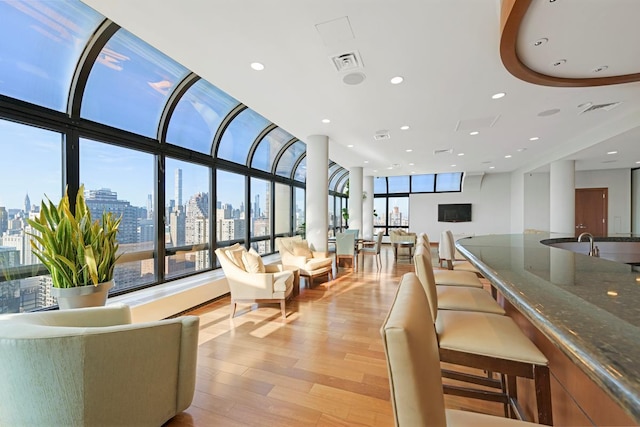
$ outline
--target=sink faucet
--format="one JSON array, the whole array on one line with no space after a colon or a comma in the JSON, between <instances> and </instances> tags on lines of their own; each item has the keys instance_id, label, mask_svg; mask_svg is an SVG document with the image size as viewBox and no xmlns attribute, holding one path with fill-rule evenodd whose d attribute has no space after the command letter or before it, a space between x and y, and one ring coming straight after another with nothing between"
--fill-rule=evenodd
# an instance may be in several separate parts
<instances>
[{"instance_id":1,"label":"sink faucet","mask_svg":"<svg viewBox=\"0 0 640 427\"><path fill-rule=\"evenodd\" d=\"M581 242L583 237L585 237L589 238L590 244L590 250L588 255L590 256L599 257L599 250L598 248L594 246L594 239L593 235L587 232L582 232L578 237L577 242Z\"/></svg>"}]
</instances>

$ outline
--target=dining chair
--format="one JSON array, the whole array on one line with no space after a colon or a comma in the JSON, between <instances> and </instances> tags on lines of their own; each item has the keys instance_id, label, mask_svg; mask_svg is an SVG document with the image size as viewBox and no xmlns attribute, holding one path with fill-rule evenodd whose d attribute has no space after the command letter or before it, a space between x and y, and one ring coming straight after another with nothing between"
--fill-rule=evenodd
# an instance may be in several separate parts
<instances>
[{"instance_id":1,"label":"dining chair","mask_svg":"<svg viewBox=\"0 0 640 427\"><path fill-rule=\"evenodd\" d=\"M350 258L352 263L352 267L355 272L357 269L357 252L355 244L356 240L355 237L355 233L343 233L336 233L336 267L338 267L341 259L346 258Z\"/></svg>"},{"instance_id":2,"label":"dining chair","mask_svg":"<svg viewBox=\"0 0 640 427\"><path fill-rule=\"evenodd\" d=\"M375 241L371 242L367 242L363 243L363 247L358 251L363 254L363 264L364 262L364 255L374 255L376 260L376 266L379 271L381 267L381 256L380 256L382 240L383 235L383 231L379 231L376 236Z\"/></svg>"},{"instance_id":3,"label":"dining chair","mask_svg":"<svg viewBox=\"0 0 640 427\"><path fill-rule=\"evenodd\" d=\"M440 371L440 359L437 338L433 324L429 321L432 317L426 295L415 278L405 274L401 281L387 316L380 330L386 358L394 420L395 426L472 427L488 426L499 427L533 427L535 424L473 412L445 408L442 378Z\"/></svg>"}]
</instances>

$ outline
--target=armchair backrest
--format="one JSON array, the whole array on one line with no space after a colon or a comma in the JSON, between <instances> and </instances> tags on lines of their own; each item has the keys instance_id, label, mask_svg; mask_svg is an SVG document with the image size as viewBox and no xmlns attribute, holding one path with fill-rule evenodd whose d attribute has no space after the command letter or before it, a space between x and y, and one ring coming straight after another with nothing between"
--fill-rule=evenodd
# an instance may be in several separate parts
<instances>
[{"instance_id":1,"label":"armchair backrest","mask_svg":"<svg viewBox=\"0 0 640 427\"><path fill-rule=\"evenodd\" d=\"M276 241L276 247L281 256L283 252L288 252L292 254L294 252L293 248L296 242L303 241L302 236L298 235L290 237L280 237L276 238L275 243Z\"/></svg>"},{"instance_id":2,"label":"armchair backrest","mask_svg":"<svg viewBox=\"0 0 640 427\"><path fill-rule=\"evenodd\" d=\"M94 425L161 425L191 404L195 387L199 317L185 316L173 319L131 324L128 306L110 306L0 316L0 376L4 379L0 391L0 425L58 425L71 426Z\"/></svg>"},{"instance_id":3,"label":"armchair backrest","mask_svg":"<svg viewBox=\"0 0 640 427\"><path fill-rule=\"evenodd\" d=\"M414 273L406 273L402 278L389 312L380 330L383 341L389 375L391 398L396 426L425 426L446 427L445 406L442 385L438 344L434 326L429 320L432 316L424 293Z\"/></svg>"}]
</instances>

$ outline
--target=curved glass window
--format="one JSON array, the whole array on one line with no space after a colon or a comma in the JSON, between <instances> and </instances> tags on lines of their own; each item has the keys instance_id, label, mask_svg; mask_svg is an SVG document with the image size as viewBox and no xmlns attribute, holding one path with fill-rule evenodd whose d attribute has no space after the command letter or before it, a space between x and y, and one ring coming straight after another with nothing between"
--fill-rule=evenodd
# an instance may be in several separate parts
<instances>
[{"instance_id":1,"label":"curved glass window","mask_svg":"<svg viewBox=\"0 0 640 427\"><path fill-rule=\"evenodd\" d=\"M257 169L270 172L276 156L285 144L291 140L293 136L281 128L275 128L268 133L259 143L253 155L251 166Z\"/></svg>"},{"instance_id":2,"label":"curved glass window","mask_svg":"<svg viewBox=\"0 0 640 427\"><path fill-rule=\"evenodd\" d=\"M457 172L455 173L444 173L436 175L436 183L435 188L436 192L457 192L461 191L462 172Z\"/></svg>"},{"instance_id":3,"label":"curved glass window","mask_svg":"<svg viewBox=\"0 0 640 427\"><path fill-rule=\"evenodd\" d=\"M300 182L306 182L306 155L300 162L297 167L294 174L293 179Z\"/></svg>"},{"instance_id":4,"label":"curved glass window","mask_svg":"<svg viewBox=\"0 0 640 427\"><path fill-rule=\"evenodd\" d=\"M330 161L328 167L328 179L330 180L336 171L342 167L338 164L334 162Z\"/></svg>"},{"instance_id":5,"label":"curved glass window","mask_svg":"<svg viewBox=\"0 0 640 427\"><path fill-rule=\"evenodd\" d=\"M345 170L345 169L338 165L336 169L336 173L333 174L329 173L330 179L328 187L329 189L334 191L338 191L337 186L339 180L345 176L345 172L348 177L348 171Z\"/></svg>"},{"instance_id":6,"label":"curved glass window","mask_svg":"<svg viewBox=\"0 0 640 427\"><path fill-rule=\"evenodd\" d=\"M340 193L347 194L345 193L348 189L348 184L349 174L348 172L340 176L339 180L336 184L335 191L339 192Z\"/></svg>"},{"instance_id":7,"label":"curved glass window","mask_svg":"<svg viewBox=\"0 0 640 427\"><path fill-rule=\"evenodd\" d=\"M299 233L306 230L303 229L306 220L305 217L305 189L298 187L294 187L294 222L295 220L294 227L295 227L294 232Z\"/></svg>"},{"instance_id":8,"label":"curved glass window","mask_svg":"<svg viewBox=\"0 0 640 427\"><path fill-rule=\"evenodd\" d=\"M218 147L216 157L245 165L247 162L247 157L251 146L259 134L270 122L266 119L251 109L246 109L236 116L225 130Z\"/></svg>"},{"instance_id":9,"label":"curved glass window","mask_svg":"<svg viewBox=\"0 0 640 427\"><path fill-rule=\"evenodd\" d=\"M291 228L291 209L292 199L291 186L279 183L275 183L275 200L274 204L275 222L275 234L279 235L288 234Z\"/></svg>"},{"instance_id":10,"label":"curved glass window","mask_svg":"<svg viewBox=\"0 0 640 427\"><path fill-rule=\"evenodd\" d=\"M291 177L293 167L297 161L301 156L305 154L306 150L306 144L301 141L297 141L287 148L280 158L276 167L276 175L287 177ZM306 168L306 161L305 166Z\"/></svg>"},{"instance_id":11,"label":"curved glass window","mask_svg":"<svg viewBox=\"0 0 640 427\"><path fill-rule=\"evenodd\" d=\"M387 177L388 183L388 193L409 193L409 176L405 175L406 176L391 176Z\"/></svg>"},{"instance_id":12,"label":"curved glass window","mask_svg":"<svg viewBox=\"0 0 640 427\"><path fill-rule=\"evenodd\" d=\"M99 55L90 73L82 102L81 117L152 138L156 138L159 120L168 98L175 87L187 74L188 70L154 48L139 39L124 29L120 29L109 41Z\"/></svg>"},{"instance_id":13,"label":"curved glass window","mask_svg":"<svg viewBox=\"0 0 640 427\"><path fill-rule=\"evenodd\" d=\"M59 111L66 111L71 80L79 58L88 41L103 18L100 14L80 2L31 0L29 1L0 1L0 62L0 93L7 96Z\"/></svg>"},{"instance_id":14,"label":"curved glass window","mask_svg":"<svg viewBox=\"0 0 640 427\"><path fill-rule=\"evenodd\" d=\"M374 180L374 194L386 194L387 192L387 182L386 177L375 177Z\"/></svg>"},{"instance_id":15,"label":"curved glass window","mask_svg":"<svg viewBox=\"0 0 640 427\"><path fill-rule=\"evenodd\" d=\"M167 142L200 152L209 154L215 134L223 119L239 102L205 80L200 79L189 88L179 101L170 119L166 138Z\"/></svg>"},{"instance_id":16,"label":"curved glass window","mask_svg":"<svg viewBox=\"0 0 640 427\"><path fill-rule=\"evenodd\" d=\"M411 192L434 192L435 180L435 174L424 174L422 175L415 175L411 177Z\"/></svg>"}]
</instances>

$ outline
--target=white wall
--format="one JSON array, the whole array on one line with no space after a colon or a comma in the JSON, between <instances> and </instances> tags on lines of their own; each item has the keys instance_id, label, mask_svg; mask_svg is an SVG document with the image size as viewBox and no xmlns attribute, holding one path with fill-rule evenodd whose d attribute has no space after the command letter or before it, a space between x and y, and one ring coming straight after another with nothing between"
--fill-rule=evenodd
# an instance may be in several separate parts
<instances>
[{"instance_id":1,"label":"white wall","mask_svg":"<svg viewBox=\"0 0 640 427\"><path fill-rule=\"evenodd\" d=\"M576 171L575 176L575 184L576 188L608 188L608 219L609 217L608 232L609 236L614 236L617 234L627 234L631 233L631 169L611 169L609 170Z\"/></svg>"},{"instance_id":2,"label":"white wall","mask_svg":"<svg viewBox=\"0 0 640 427\"><path fill-rule=\"evenodd\" d=\"M526 173L524 176L524 230L533 230L550 231L550 173Z\"/></svg>"},{"instance_id":3,"label":"white wall","mask_svg":"<svg viewBox=\"0 0 640 427\"><path fill-rule=\"evenodd\" d=\"M426 232L432 242L440 241L440 232L448 229L457 235L510 234L511 206L510 202L511 192L510 188L511 180L511 174L488 174L483 176L479 185L464 188L462 193L416 194L410 195L409 210L410 230L416 232ZM438 207L439 203L472 203L472 222L450 223L437 221Z\"/></svg>"},{"instance_id":4,"label":"white wall","mask_svg":"<svg viewBox=\"0 0 640 427\"><path fill-rule=\"evenodd\" d=\"M510 205L511 209L510 226L510 233L522 233L524 230L524 197L525 199L524 190L524 174L517 170L510 174Z\"/></svg>"}]
</instances>

